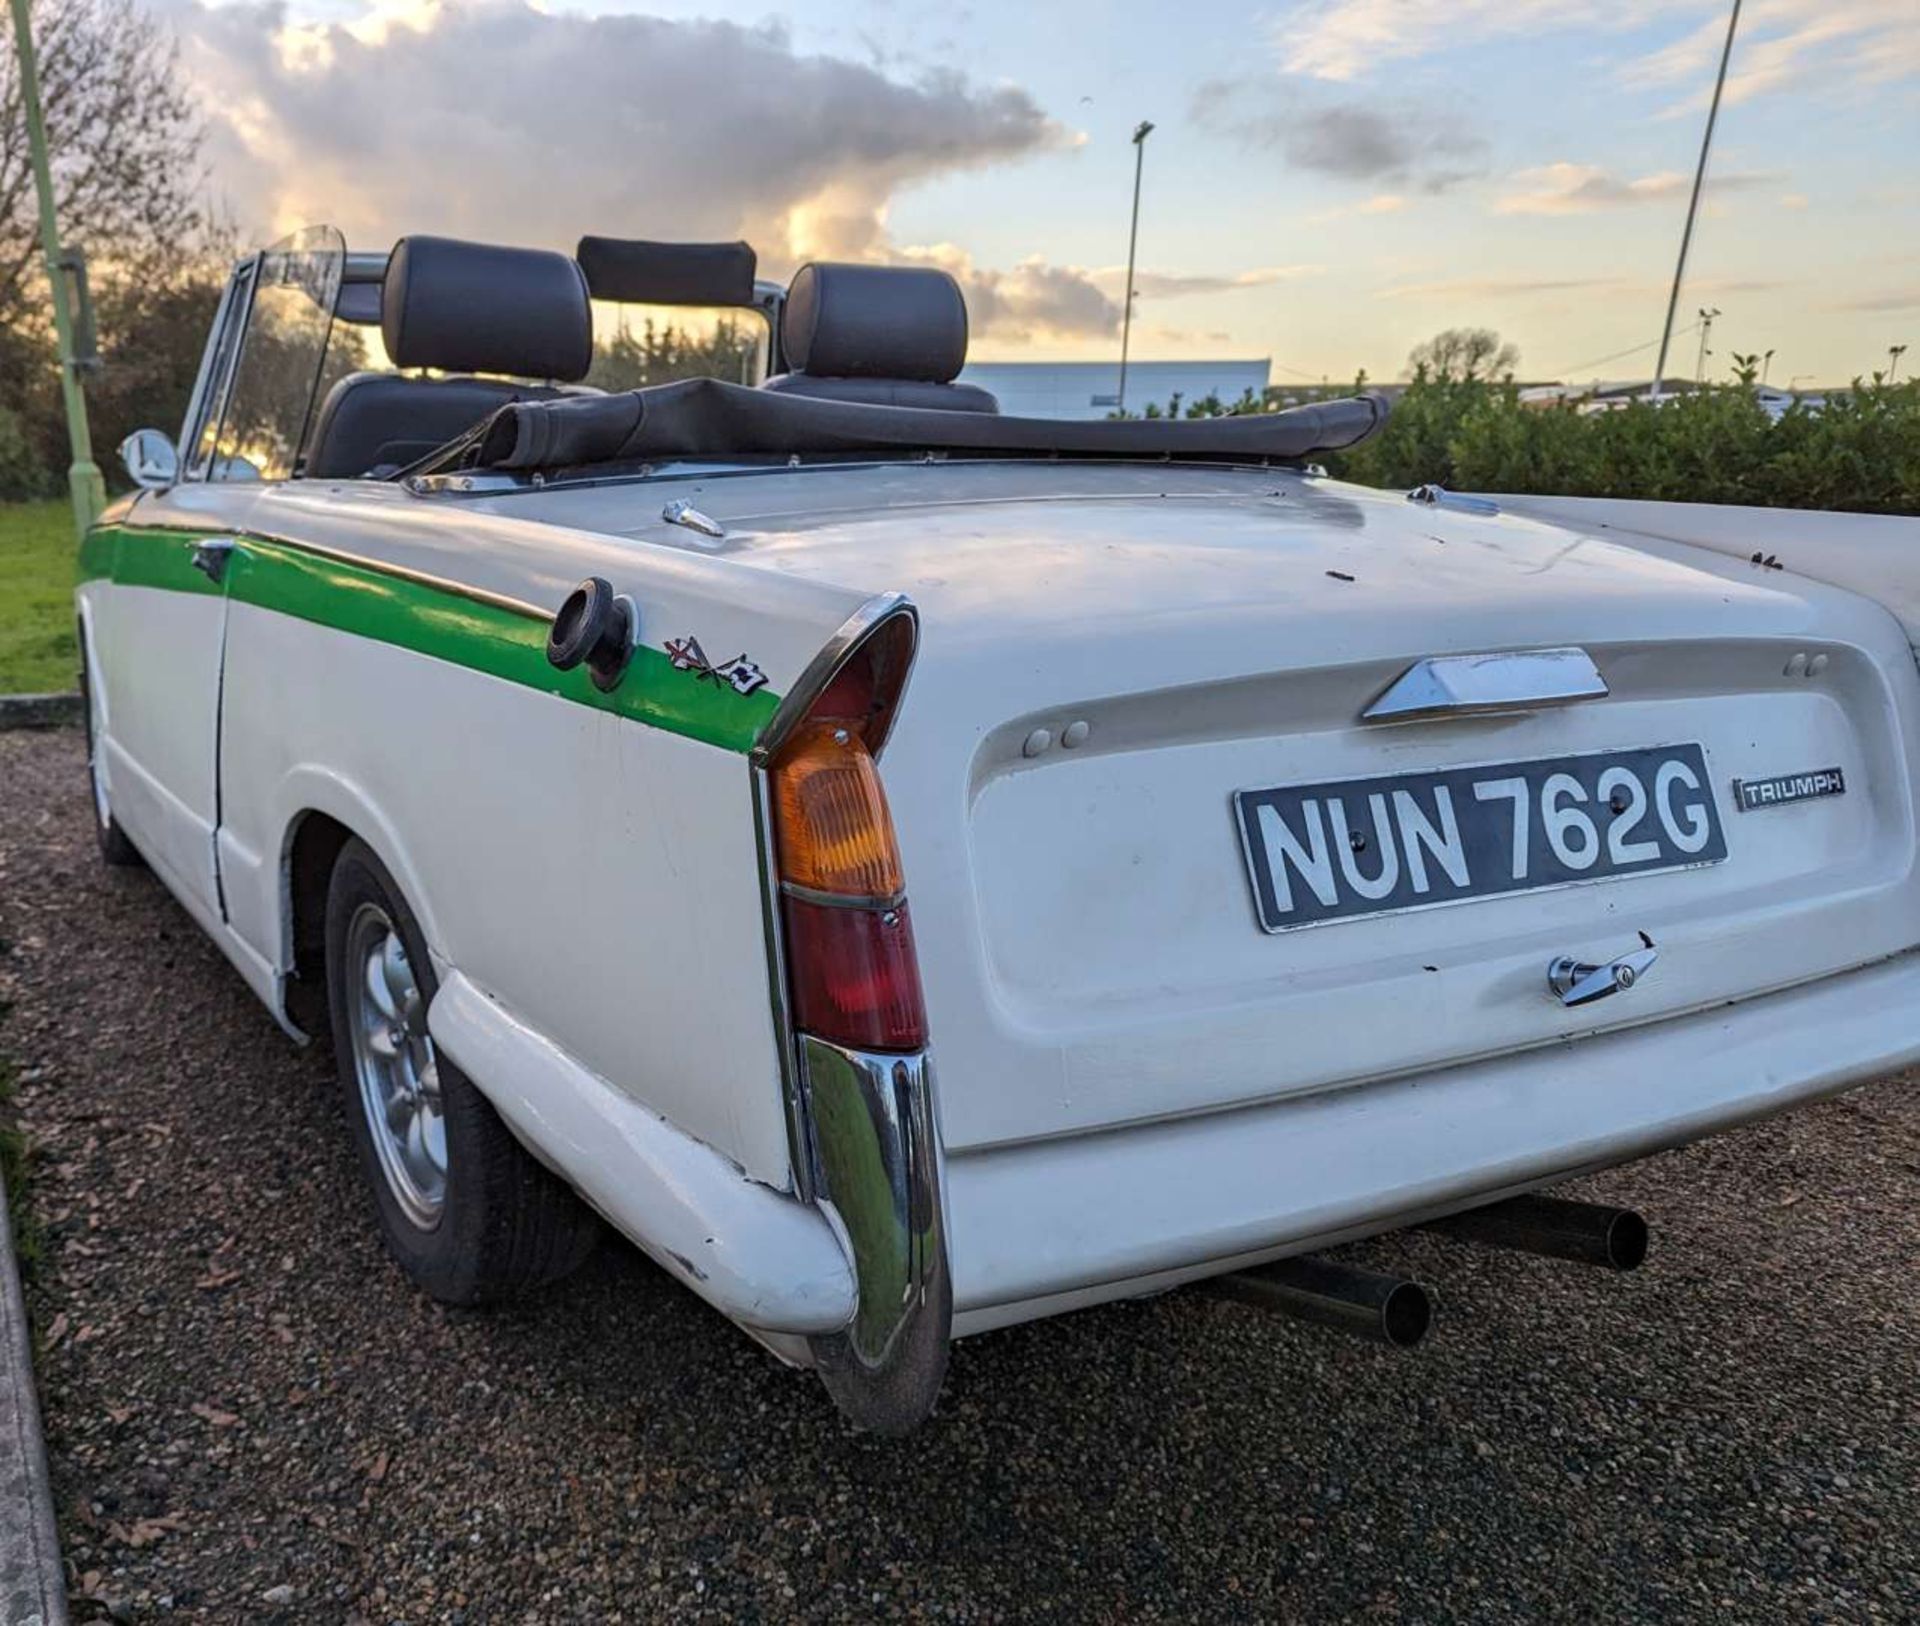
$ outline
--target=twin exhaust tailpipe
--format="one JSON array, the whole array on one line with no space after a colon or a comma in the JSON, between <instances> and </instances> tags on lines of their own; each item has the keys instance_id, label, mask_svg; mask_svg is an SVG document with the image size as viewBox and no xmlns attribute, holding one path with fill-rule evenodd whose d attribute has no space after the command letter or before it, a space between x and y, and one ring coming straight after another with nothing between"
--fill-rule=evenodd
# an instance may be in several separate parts
<instances>
[{"instance_id":1,"label":"twin exhaust tailpipe","mask_svg":"<svg viewBox=\"0 0 1920 1626\"><path fill-rule=\"evenodd\" d=\"M1273 1310L1402 1349L1421 1343L1432 1323L1432 1298L1419 1282L1313 1257L1300 1256L1213 1278L1201 1285L1210 1295ZM1463 1240L1622 1271L1635 1269L1645 1258L1650 1236L1645 1220L1635 1211L1528 1194L1415 1227Z\"/></svg>"}]
</instances>

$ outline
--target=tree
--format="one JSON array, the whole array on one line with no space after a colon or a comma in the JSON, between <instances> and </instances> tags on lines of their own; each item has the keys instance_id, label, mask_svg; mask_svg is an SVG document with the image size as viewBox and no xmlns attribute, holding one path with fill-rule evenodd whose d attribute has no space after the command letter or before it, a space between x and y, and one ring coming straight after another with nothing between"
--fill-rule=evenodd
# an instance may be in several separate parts
<instances>
[{"instance_id":1,"label":"tree","mask_svg":"<svg viewBox=\"0 0 1920 1626\"><path fill-rule=\"evenodd\" d=\"M705 336L669 322L662 327L649 315L637 336L622 322L610 339L596 348L587 383L609 391L622 391L692 378L709 377L737 383L751 383L758 367L763 329L755 318L745 321L723 314Z\"/></svg>"},{"instance_id":2,"label":"tree","mask_svg":"<svg viewBox=\"0 0 1920 1626\"><path fill-rule=\"evenodd\" d=\"M1502 340L1496 331L1484 328L1449 328L1414 348L1409 357L1409 372L1416 377L1423 374L1437 381L1496 380L1511 377L1519 363L1518 347Z\"/></svg>"},{"instance_id":3,"label":"tree","mask_svg":"<svg viewBox=\"0 0 1920 1626\"><path fill-rule=\"evenodd\" d=\"M96 414L96 442L108 452L138 393L139 422L175 422L182 410L218 287L218 273L208 265L214 237L200 200L202 126L183 83L172 38L128 0L34 0L31 10L62 243L85 249L92 272L105 370L89 382L89 396L108 411ZM0 403L51 470L67 461L55 353L16 54L0 50ZM128 358L139 358L138 376L113 373Z\"/></svg>"},{"instance_id":4,"label":"tree","mask_svg":"<svg viewBox=\"0 0 1920 1626\"><path fill-rule=\"evenodd\" d=\"M84 246L94 263L126 274L172 260L206 225L199 201L201 124L180 78L176 44L128 0L36 0L31 9L39 57L41 89L62 241ZM37 211L15 53L0 53L0 325L12 325L42 304Z\"/></svg>"}]
</instances>

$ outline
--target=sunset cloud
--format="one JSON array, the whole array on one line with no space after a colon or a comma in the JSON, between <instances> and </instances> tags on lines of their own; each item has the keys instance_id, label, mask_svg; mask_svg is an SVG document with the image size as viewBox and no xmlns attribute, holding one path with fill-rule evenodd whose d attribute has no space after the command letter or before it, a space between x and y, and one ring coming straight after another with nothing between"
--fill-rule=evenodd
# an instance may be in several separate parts
<instances>
[{"instance_id":1,"label":"sunset cloud","mask_svg":"<svg viewBox=\"0 0 1920 1626\"><path fill-rule=\"evenodd\" d=\"M1495 213L1529 215L1564 215L1588 213L1621 206L1655 202L1685 195L1691 184L1691 177L1678 171L1662 171L1632 179L1617 176L1600 166L1562 161L1517 171L1509 180L1515 189L1497 197L1493 205ZM1734 173L1708 177L1708 192L1738 191L1778 182L1778 177L1749 173Z\"/></svg>"},{"instance_id":2,"label":"sunset cloud","mask_svg":"<svg viewBox=\"0 0 1920 1626\"><path fill-rule=\"evenodd\" d=\"M981 86L948 69L897 79L868 64L798 52L781 25L548 13L511 0L386 0L349 22L290 23L282 5L247 1L215 7L192 3L174 12L184 64L209 115L211 168L234 216L255 237L321 219L340 226L353 245L379 248L412 231L569 248L582 233L699 240L746 237L776 274L807 258L884 259L921 256L893 244L886 226L887 207L900 189L938 177L1073 147L1074 138L1017 86ZM1103 335L1118 326L1117 305L1082 273L1031 259L1007 270L979 267L957 250L947 255L967 288L977 333ZM480 72L478 64L511 64L511 72Z\"/></svg>"}]
</instances>

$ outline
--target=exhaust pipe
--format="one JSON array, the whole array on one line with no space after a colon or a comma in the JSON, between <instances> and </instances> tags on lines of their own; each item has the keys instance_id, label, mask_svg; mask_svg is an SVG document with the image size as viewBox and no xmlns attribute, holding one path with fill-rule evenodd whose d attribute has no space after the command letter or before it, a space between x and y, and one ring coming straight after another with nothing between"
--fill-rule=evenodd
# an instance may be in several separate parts
<instances>
[{"instance_id":1,"label":"exhaust pipe","mask_svg":"<svg viewBox=\"0 0 1920 1626\"><path fill-rule=\"evenodd\" d=\"M1632 1210L1528 1194L1422 1224L1418 1229L1473 1242L1622 1271L1633 1270L1646 1259L1650 1231L1643 1217Z\"/></svg>"},{"instance_id":2,"label":"exhaust pipe","mask_svg":"<svg viewBox=\"0 0 1920 1626\"><path fill-rule=\"evenodd\" d=\"M1209 1279L1199 1285L1211 1295L1272 1310L1400 1348L1410 1348L1422 1341L1432 1322L1432 1302L1425 1289L1413 1281L1303 1255Z\"/></svg>"}]
</instances>

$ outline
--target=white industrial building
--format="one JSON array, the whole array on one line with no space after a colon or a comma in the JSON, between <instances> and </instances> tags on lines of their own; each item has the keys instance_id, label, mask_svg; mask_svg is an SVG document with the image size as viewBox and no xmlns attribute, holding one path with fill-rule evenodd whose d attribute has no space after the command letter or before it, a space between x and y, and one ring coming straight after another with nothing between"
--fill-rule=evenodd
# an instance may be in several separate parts
<instances>
[{"instance_id":1,"label":"white industrial building","mask_svg":"<svg viewBox=\"0 0 1920 1626\"><path fill-rule=\"evenodd\" d=\"M959 379L995 394L1004 413L1029 417L1094 420L1108 418L1119 406L1119 363L1114 362L970 362ZM1259 400L1269 384L1270 360L1132 361L1127 368L1126 408L1137 416L1151 403L1164 414L1177 395L1182 409L1212 394L1229 406L1249 391Z\"/></svg>"}]
</instances>

